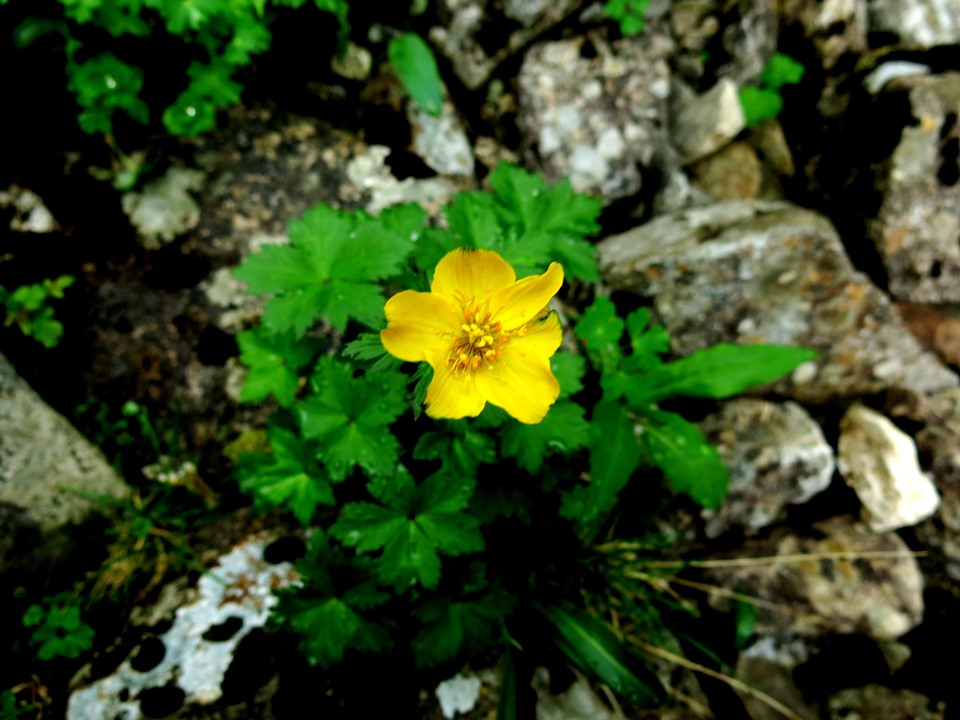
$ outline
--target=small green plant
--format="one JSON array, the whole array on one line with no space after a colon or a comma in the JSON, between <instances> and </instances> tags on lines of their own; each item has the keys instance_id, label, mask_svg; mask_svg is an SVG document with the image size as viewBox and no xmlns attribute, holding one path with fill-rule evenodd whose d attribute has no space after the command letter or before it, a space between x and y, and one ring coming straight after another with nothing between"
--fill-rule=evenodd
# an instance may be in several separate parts
<instances>
[{"instance_id":1,"label":"small green plant","mask_svg":"<svg viewBox=\"0 0 960 720\"><path fill-rule=\"evenodd\" d=\"M16 325L24 335L35 339L47 348L53 348L58 344L63 333L63 324L54 318L54 309L47 304L51 299L63 299L65 290L76 280L71 276L64 275L54 279L46 279L40 283L20 286L11 292L0 284L0 303L5 309L4 326Z\"/></svg>"},{"instance_id":2,"label":"small green plant","mask_svg":"<svg viewBox=\"0 0 960 720\"><path fill-rule=\"evenodd\" d=\"M657 705L666 693L635 644L611 623L614 613L647 639L660 639L664 602L652 572L621 579L624 558L655 557L664 547L649 540L657 512L672 493L683 493L699 505L716 509L725 497L728 478L719 456L692 422L660 404L675 398L723 398L774 380L816 354L794 347L717 345L681 359L669 359L669 336L645 308L622 315L610 299L599 295L586 307L571 298L590 296L600 277L589 235L596 233L601 201L575 193L566 181L554 186L515 167L503 164L490 175L491 191L459 193L435 224L415 205L396 206L376 216L318 206L290 224L290 245L263 247L235 272L255 293L268 294L261 325L238 335L242 361L250 367L241 398L254 403L272 398L278 408L267 430L270 450L241 454L236 465L240 485L262 509L284 509L312 533L306 556L298 564L303 584L281 591L273 623L296 632L309 662L326 666L358 653L387 653L424 669L501 647L507 652L500 702L504 714L515 704L517 656L552 643L574 663L638 706ZM573 289L565 323L548 305L565 279ZM564 324L573 331L560 350ZM386 301L384 284L397 291Z\"/></svg>"},{"instance_id":3,"label":"small green plant","mask_svg":"<svg viewBox=\"0 0 960 720\"><path fill-rule=\"evenodd\" d=\"M788 55L776 52L769 60L762 73L760 87L745 87L740 89L740 101L744 112L747 127L752 127L766 120L777 118L783 107L781 88L786 85L799 84L805 71L804 66Z\"/></svg>"},{"instance_id":4,"label":"small green plant","mask_svg":"<svg viewBox=\"0 0 960 720\"><path fill-rule=\"evenodd\" d=\"M649 0L606 0L604 7L604 12L606 16L618 22L622 34L629 37L637 35L642 32L645 26L644 14L648 8Z\"/></svg>"},{"instance_id":5,"label":"small green plant","mask_svg":"<svg viewBox=\"0 0 960 720\"><path fill-rule=\"evenodd\" d=\"M68 593L64 593L44 599L44 603L30 605L22 617L23 626L36 628L30 638L31 645L36 646L36 657L41 660L48 660L59 657L75 658L92 647L94 630L83 621L77 598Z\"/></svg>"}]
</instances>

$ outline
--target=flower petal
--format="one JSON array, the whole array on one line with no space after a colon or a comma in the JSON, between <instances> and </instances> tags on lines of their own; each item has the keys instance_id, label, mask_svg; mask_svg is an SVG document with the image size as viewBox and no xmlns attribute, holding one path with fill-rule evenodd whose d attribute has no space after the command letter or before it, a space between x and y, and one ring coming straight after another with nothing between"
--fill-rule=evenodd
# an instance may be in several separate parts
<instances>
[{"instance_id":1,"label":"flower petal","mask_svg":"<svg viewBox=\"0 0 960 720\"><path fill-rule=\"evenodd\" d=\"M547 271L541 275L524 278L502 289L491 298L490 307L495 319L501 322L504 330L514 330L529 322L538 316L561 287L564 277L563 268L559 263L553 262Z\"/></svg>"},{"instance_id":2,"label":"flower petal","mask_svg":"<svg viewBox=\"0 0 960 720\"><path fill-rule=\"evenodd\" d=\"M448 347L451 342L451 333L457 330L461 321L457 306L449 299L433 294L407 290L396 294L387 301L384 310L389 326L380 333L382 343L390 354L402 360L414 362L426 360L426 350L433 347Z\"/></svg>"},{"instance_id":3,"label":"flower petal","mask_svg":"<svg viewBox=\"0 0 960 720\"><path fill-rule=\"evenodd\" d=\"M495 252L481 249L457 249L444 256L437 264L431 286L431 292L451 297L475 298L479 301L488 295L508 286L515 281L516 275L511 265Z\"/></svg>"},{"instance_id":4,"label":"flower petal","mask_svg":"<svg viewBox=\"0 0 960 720\"><path fill-rule=\"evenodd\" d=\"M475 374L471 372L455 373L440 356L436 355L431 358L439 364L429 362L434 369L434 376L427 390L425 401L427 415L434 418L455 419L478 416L486 403L477 388Z\"/></svg>"},{"instance_id":5,"label":"flower petal","mask_svg":"<svg viewBox=\"0 0 960 720\"><path fill-rule=\"evenodd\" d=\"M549 359L562 342L562 332L557 314L551 313L543 319L533 324L525 335L514 334L503 348L502 355L494 362L481 368L476 374L476 386L481 395L489 402L502 408L520 422L531 424L539 423L559 396L559 385L551 370Z\"/></svg>"}]
</instances>

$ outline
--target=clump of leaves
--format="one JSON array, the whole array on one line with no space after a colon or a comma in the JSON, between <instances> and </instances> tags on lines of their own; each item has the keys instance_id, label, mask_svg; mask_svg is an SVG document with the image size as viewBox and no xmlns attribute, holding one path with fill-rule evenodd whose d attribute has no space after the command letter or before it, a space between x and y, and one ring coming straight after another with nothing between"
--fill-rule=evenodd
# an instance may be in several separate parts
<instances>
[{"instance_id":1,"label":"clump of leaves","mask_svg":"<svg viewBox=\"0 0 960 720\"><path fill-rule=\"evenodd\" d=\"M596 538L646 532L654 505L624 508L617 502L630 481L642 478L656 494L662 476L671 490L713 509L724 499L728 481L724 466L695 424L660 404L675 397L722 398L776 379L815 354L793 347L717 345L681 359L671 359L669 337L644 308L622 316L612 301L600 296L586 309L568 308L573 329L568 348L550 358L561 394L540 424L520 424L492 405L472 420L427 420L419 413L432 372L425 362L414 369L387 355L376 331L383 328L383 286L424 290L438 261L456 247L495 250L523 276L538 273L553 260L563 263L567 279L582 286L600 279L590 235L598 230L599 200L574 193L566 181L554 186L511 165L501 165L490 175L491 190L458 194L434 223L416 205L397 206L375 216L318 206L290 225L291 244L267 247L246 259L235 274L255 292L268 295L261 324L240 334L241 360L250 367L242 397L253 402L273 398L279 407L268 428L269 450L243 454L237 465L238 481L260 507L286 510L313 534L305 557L298 563L303 585L282 591L273 622L297 633L307 659L324 667L356 653L391 652L421 668L466 659L520 633L553 642L573 662L637 704L654 705L665 696L658 680L602 616L585 608L614 609L616 597L639 597L635 588L613 588L615 554L595 550ZM505 667L501 707L510 708L518 682L512 650ZM397 637L411 638L406 647L393 644ZM630 611L644 612L638 600Z\"/></svg>"},{"instance_id":2,"label":"clump of leaves","mask_svg":"<svg viewBox=\"0 0 960 720\"><path fill-rule=\"evenodd\" d=\"M622 34L629 37L637 35L642 32L645 26L644 14L648 8L649 0L606 0L603 9L606 16L618 22Z\"/></svg>"},{"instance_id":3,"label":"clump of leaves","mask_svg":"<svg viewBox=\"0 0 960 720\"><path fill-rule=\"evenodd\" d=\"M21 618L24 626L34 628L30 639L31 645L36 646L36 657L41 660L48 660L59 657L75 658L92 647L94 630L82 620L81 612L75 597L67 593L46 598L42 604L31 604Z\"/></svg>"},{"instance_id":4,"label":"clump of leaves","mask_svg":"<svg viewBox=\"0 0 960 720\"><path fill-rule=\"evenodd\" d=\"M54 318L54 309L47 304L51 301L64 298L64 291L73 284L75 277L63 275L55 279L46 279L36 284L22 285L10 292L0 284L0 303L5 309L4 326L16 325L24 335L35 339L47 348L53 348L59 343L64 329L62 323Z\"/></svg>"},{"instance_id":5,"label":"clump of leaves","mask_svg":"<svg viewBox=\"0 0 960 720\"><path fill-rule=\"evenodd\" d=\"M745 87L740 89L740 101L744 112L747 127L752 127L766 120L773 119L779 115L783 108L782 88L787 85L799 84L806 70L803 65L788 55L781 53L775 53L768 62L761 75L761 84L757 87Z\"/></svg>"}]
</instances>

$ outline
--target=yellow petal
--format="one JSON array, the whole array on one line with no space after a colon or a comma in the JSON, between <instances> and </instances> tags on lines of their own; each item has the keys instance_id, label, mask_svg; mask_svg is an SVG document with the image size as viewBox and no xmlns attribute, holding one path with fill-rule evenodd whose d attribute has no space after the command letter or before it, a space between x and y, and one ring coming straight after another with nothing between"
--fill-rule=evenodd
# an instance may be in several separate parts
<instances>
[{"instance_id":1,"label":"yellow petal","mask_svg":"<svg viewBox=\"0 0 960 720\"><path fill-rule=\"evenodd\" d=\"M473 297L479 300L513 283L516 277L513 268L496 252L480 249L457 249L444 256L437 265L431 286L431 292L452 297Z\"/></svg>"},{"instance_id":2,"label":"yellow petal","mask_svg":"<svg viewBox=\"0 0 960 720\"><path fill-rule=\"evenodd\" d=\"M486 402L476 387L475 376L470 372L455 373L445 362L438 366L431 362L434 369L434 376L428 388L425 401L427 415L434 418L456 419L478 416Z\"/></svg>"},{"instance_id":3,"label":"yellow petal","mask_svg":"<svg viewBox=\"0 0 960 720\"><path fill-rule=\"evenodd\" d=\"M524 278L502 289L491 298L490 307L495 319L501 322L504 330L514 330L529 322L538 316L561 287L564 275L562 266L554 261L549 267L547 271L540 275Z\"/></svg>"},{"instance_id":4,"label":"yellow petal","mask_svg":"<svg viewBox=\"0 0 960 720\"><path fill-rule=\"evenodd\" d=\"M562 333L556 313L552 313L541 321L535 322L524 336L513 335L503 349L502 354L495 362L484 366L477 372L476 386L481 395L489 402L500 407L521 422L531 424L540 422L559 395L559 385L550 368L549 358L558 348L562 339Z\"/></svg>"},{"instance_id":5,"label":"yellow petal","mask_svg":"<svg viewBox=\"0 0 960 720\"><path fill-rule=\"evenodd\" d=\"M381 332L381 340L386 350L392 355L402 360L414 362L425 360L428 348L450 345L452 332L459 327L460 317L457 306L449 299L433 294L407 290L396 294L387 301L384 309L389 326Z\"/></svg>"}]
</instances>

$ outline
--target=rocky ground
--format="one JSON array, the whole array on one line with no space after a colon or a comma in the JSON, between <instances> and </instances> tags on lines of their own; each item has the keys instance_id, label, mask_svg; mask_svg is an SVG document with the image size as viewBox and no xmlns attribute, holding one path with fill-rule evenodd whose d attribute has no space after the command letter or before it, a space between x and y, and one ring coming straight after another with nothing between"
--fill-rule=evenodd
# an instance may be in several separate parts
<instances>
[{"instance_id":1,"label":"rocky ground","mask_svg":"<svg viewBox=\"0 0 960 720\"><path fill-rule=\"evenodd\" d=\"M733 609L738 592L762 598L753 632L726 670L765 695L664 667L687 696L651 716L610 704L581 678L542 679L541 718L700 717L767 719L950 718L960 709L949 640L960 632L960 204L960 2L948 0L652 0L644 33L623 38L595 4L573 0L437 0L430 33L449 91L441 117L429 117L407 102L388 68L358 82L324 78L289 106L263 93L229 112L216 133L168 147L169 159L140 187L122 195L64 168L69 147L46 147L35 165L18 159L0 174L0 216L4 223L0 283L29 282L67 272L79 278L62 317L67 330L60 348L47 352L6 329L0 337L0 398L0 564L11 613L56 585L54 577L86 563L84 539L61 526L89 516L89 500L59 487L126 496L123 480L158 462L154 447L117 445L118 414L91 410L90 396L112 410L135 400L172 439L169 473L219 496L224 511L213 526L190 532L198 560L227 583L189 571L150 590L130 618L106 618L94 658L79 668L68 663L33 681L3 664L0 689L31 681L48 696L47 718L290 718L309 702L331 717L374 717L340 703L338 682L395 695L411 717L493 717L497 675L494 668L465 668L450 682L412 687L402 668L353 666L321 679L295 658L290 643L263 632L265 592L291 580L283 527L249 513L228 476L222 449L242 431L262 423L264 409L237 404L240 369L234 335L260 312L229 272L249 251L285 239L286 223L317 202L372 211L409 200L435 211L459 189L476 188L499 161L511 160L605 200L599 247L605 289L621 303L651 306L681 355L720 341L784 343L816 348L821 356L757 396L692 410L730 468L731 494L720 511L695 514L681 507L663 522L705 564L690 581L723 589L703 595L705 618ZM807 68L801 84L784 90L785 108L779 119L748 128L737 97L779 49ZM93 443L120 460L119 474Z\"/></svg>"}]
</instances>

